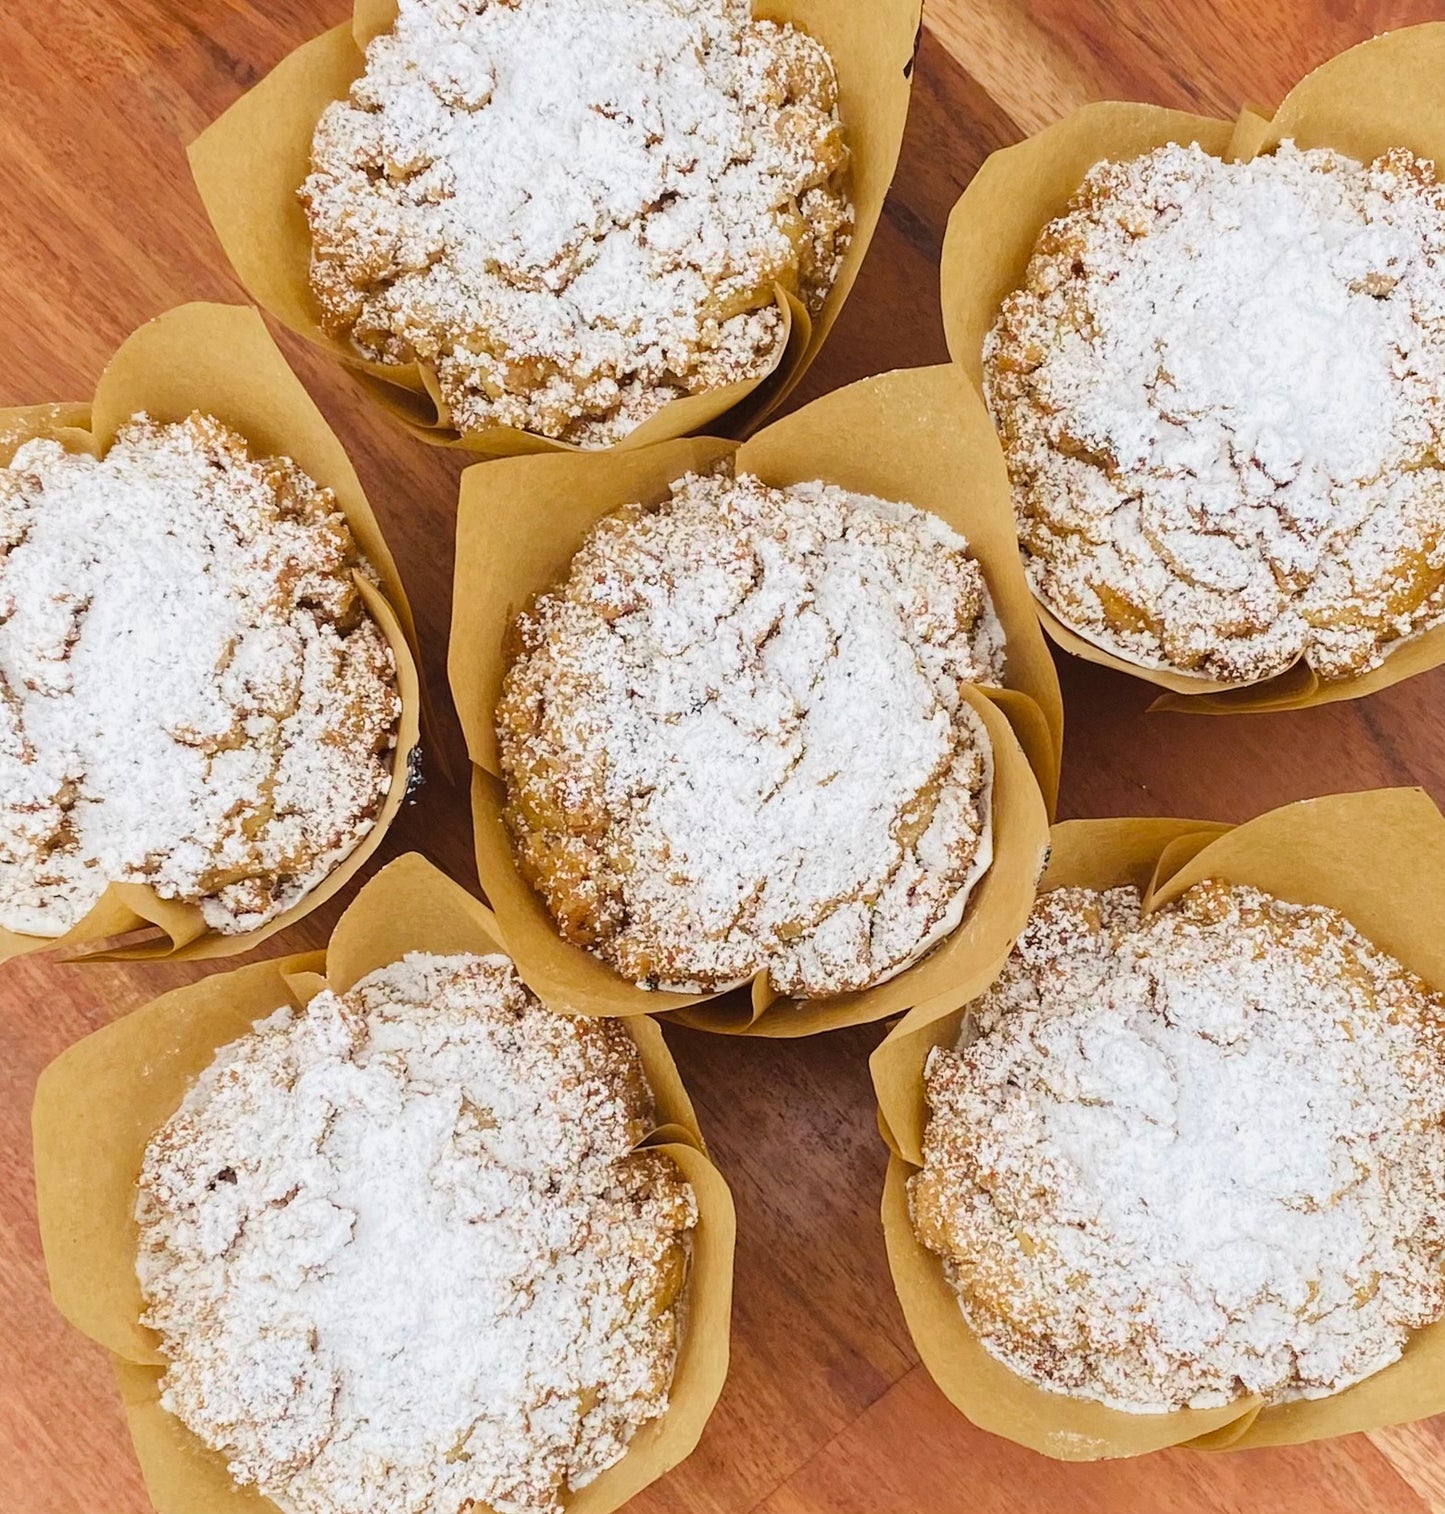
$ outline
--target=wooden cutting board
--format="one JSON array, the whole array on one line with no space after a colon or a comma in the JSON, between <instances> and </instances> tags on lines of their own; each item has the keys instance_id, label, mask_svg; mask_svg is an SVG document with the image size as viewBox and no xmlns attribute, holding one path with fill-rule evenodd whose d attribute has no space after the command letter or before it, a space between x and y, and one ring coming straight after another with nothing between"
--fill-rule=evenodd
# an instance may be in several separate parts
<instances>
[{"instance_id":1,"label":"wooden cutting board","mask_svg":"<svg viewBox=\"0 0 1445 1514\"><path fill-rule=\"evenodd\" d=\"M731 1380L696 1455L629 1507L639 1514L983 1514L1020 1510L1408 1514L1445 1507L1445 1419L1324 1445L1208 1457L1177 1451L1130 1464L1059 1466L972 1429L941 1397L918 1365L889 1283L876 1214L884 1164L865 1064L880 1032L869 1028L801 1042L742 1042L669 1031L710 1140L737 1193L740 1229ZM240 298L193 193L181 145L299 42L346 18L347 0L109 0L0 6L0 406L86 396L115 344L146 317L186 298ZM1309 68L1373 32L1445 14L1424 0L930 0L898 179L859 282L800 400L873 372L944 359L935 270L948 209L984 157L1090 100L1125 97L1231 116L1242 103L1270 106ZM64 1325L48 1301L33 1214L28 1115L37 1072L67 1044L200 969L57 965L30 957L0 968L0 1440L0 1508L18 1514L143 1514L148 1509L104 1353ZM1153 813L1237 819L1294 799L1344 789L1417 782L1445 800L1445 751L1436 701L1445 697L1445 669L1359 702L1293 715L1224 720L1145 715L1146 687L1068 659L1061 668L1069 724L1061 816ZM344 375L283 336L285 350L351 450L409 584L433 690L443 696L455 483L464 459L415 444L374 413ZM416 848L472 884L465 791L449 788L434 764L428 786L392 830L382 857ZM339 909L335 904L266 949L277 953L322 944ZM448 715L451 762L464 771L459 737Z\"/></svg>"}]
</instances>

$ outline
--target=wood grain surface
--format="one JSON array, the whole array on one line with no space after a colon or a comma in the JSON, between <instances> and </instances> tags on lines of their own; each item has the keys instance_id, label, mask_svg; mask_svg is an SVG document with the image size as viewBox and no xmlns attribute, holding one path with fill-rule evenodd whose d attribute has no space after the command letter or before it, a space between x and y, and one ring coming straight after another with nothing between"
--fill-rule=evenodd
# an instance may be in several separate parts
<instances>
[{"instance_id":1,"label":"wood grain surface","mask_svg":"<svg viewBox=\"0 0 1445 1514\"><path fill-rule=\"evenodd\" d=\"M1408 1514L1445 1507L1445 1419L1311 1447L1207 1456L1175 1451L1132 1463L1060 1466L973 1429L947 1405L918 1365L889 1283L876 1213L884 1165L865 1066L876 1028L791 1043L725 1040L669 1031L710 1141L737 1194L739 1238L732 1374L697 1454L630 1506L634 1514L969 1514L1029 1510ZM346 17L348 0L51 0L0 5L0 405L85 397L116 343L148 316L188 298L240 298L191 188L181 145L296 44ZM944 358L935 273L947 210L984 157L1094 98L1131 98L1231 115L1244 103L1271 106L1309 67L1379 30L1442 15L1439 4L1349 0L930 0L898 180L858 285L799 402L860 375ZM63 965L31 957L0 967L0 1502L5 1514L142 1514L148 1507L103 1352L66 1326L48 1300L34 1221L28 1115L38 1071L71 1041L202 969ZM1282 802L1343 789L1416 781L1445 800L1445 750L1436 701L1445 696L1445 668L1363 701L1294 715L1224 719L1145 715L1146 686L1066 658L1062 670L1068 722L1062 817L1151 813L1241 819ZM350 449L394 549L416 609L431 686L443 705L457 458L412 442L374 412L346 377L283 336L283 347ZM392 830L382 858L414 847L473 886L466 799L432 765L430 782ZM343 900L265 949L275 953L323 943ZM465 767L453 720L445 733L457 772Z\"/></svg>"}]
</instances>

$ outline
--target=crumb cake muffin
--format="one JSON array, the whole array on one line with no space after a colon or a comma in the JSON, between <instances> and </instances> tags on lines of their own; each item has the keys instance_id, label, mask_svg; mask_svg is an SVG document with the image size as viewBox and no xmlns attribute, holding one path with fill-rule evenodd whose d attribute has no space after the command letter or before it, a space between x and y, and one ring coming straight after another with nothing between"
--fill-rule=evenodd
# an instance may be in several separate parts
<instances>
[{"instance_id":1,"label":"crumb cake muffin","mask_svg":"<svg viewBox=\"0 0 1445 1514\"><path fill-rule=\"evenodd\" d=\"M1271 1403L1330 1395L1396 1361L1412 1332L1445 1314L1441 1213L1445 1211L1445 1046L1441 998L1329 908L1288 904L1255 889L1210 880L1145 918L1135 889L1062 889L1043 896L996 984L973 1006L958 1048L931 1051L924 1076L930 1113L921 1171L909 1181L912 1216L919 1239L941 1257L970 1328L993 1356L1040 1386L1139 1413L1224 1405L1252 1393Z\"/></svg>"},{"instance_id":2,"label":"crumb cake muffin","mask_svg":"<svg viewBox=\"0 0 1445 1514\"><path fill-rule=\"evenodd\" d=\"M287 1514L550 1513L624 1454L635 1432L668 1407L696 1197L667 1156L635 1147L653 1128L652 1098L636 1047L620 1022L551 1013L526 990L506 957L413 955L369 975L344 995L323 991L300 1014L282 1009L218 1053L147 1147L136 1202L144 1323L158 1332L166 1362L161 1404L225 1459L238 1484L255 1487Z\"/></svg>"},{"instance_id":3,"label":"crumb cake muffin","mask_svg":"<svg viewBox=\"0 0 1445 1514\"><path fill-rule=\"evenodd\" d=\"M496 719L509 823L521 872L541 895L566 939L595 953L642 987L717 992L765 972L778 993L809 998L865 988L902 970L959 923L969 890L990 862L991 752L986 732L959 685L1001 681L1004 639L981 571L958 534L927 513L815 481L774 489L752 476L684 476L660 509L627 506L594 527L563 582L520 618Z\"/></svg>"},{"instance_id":4,"label":"crumb cake muffin","mask_svg":"<svg viewBox=\"0 0 1445 1514\"><path fill-rule=\"evenodd\" d=\"M198 905L209 927L223 933L244 933L289 908L326 877L373 825L389 786L400 708L391 648L363 605L354 575L367 570L336 501L286 457L253 457L240 434L197 413L184 422L162 425L139 415L121 428L103 461L42 438L25 443L0 473L0 927L31 935L58 937L80 921L109 883L148 883L162 898Z\"/></svg>"},{"instance_id":5,"label":"crumb cake muffin","mask_svg":"<svg viewBox=\"0 0 1445 1514\"><path fill-rule=\"evenodd\" d=\"M1044 228L1020 289L1006 299L984 349L985 391L1008 457L1026 568L1041 601L1076 633L1136 664L1244 683L1269 678L1303 659L1323 680L1349 679L1377 666L1397 644L1445 619L1445 486L1440 469L1445 411L1445 195L1431 163L1398 149L1365 166L1326 149L1297 150L1287 141L1270 157L1226 163L1195 147L1165 146L1132 161L1095 166L1064 215Z\"/></svg>"},{"instance_id":6,"label":"crumb cake muffin","mask_svg":"<svg viewBox=\"0 0 1445 1514\"><path fill-rule=\"evenodd\" d=\"M833 64L822 45L790 25L751 20L747 0L401 0L395 27L368 45L365 72L320 118L302 194L312 236L311 281L325 329L374 362L423 364L434 373L447 422L466 433L501 424L589 447L621 439L670 400L766 374L783 335L774 286L782 285L816 315L835 279L853 226Z\"/></svg>"}]
</instances>

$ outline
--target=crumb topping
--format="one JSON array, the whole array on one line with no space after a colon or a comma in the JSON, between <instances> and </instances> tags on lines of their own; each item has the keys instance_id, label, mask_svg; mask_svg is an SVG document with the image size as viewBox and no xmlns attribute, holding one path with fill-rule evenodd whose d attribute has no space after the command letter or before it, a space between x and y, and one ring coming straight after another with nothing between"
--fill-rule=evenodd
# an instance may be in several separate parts
<instances>
[{"instance_id":1,"label":"crumb topping","mask_svg":"<svg viewBox=\"0 0 1445 1514\"><path fill-rule=\"evenodd\" d=\"M909 1183L914 1224L923 1243L942 1256L968 1323L987 1349L1015 1371L1047 1388L1139 1412L1223 1405L1252 1392L1271 1402L1330 1395L1397 1360L1411 1332L1445 1314L1441 1213L1445 1211L1445 1002L1329 908L1288 904L1252 888L1208 881L1144 919L1135 889L1062 889L1043 896L996 984L976 1004L957 1049L935 1048L924 1072L930 1116L921 1171Z\"/></svg>"},{"instance_id":2,"label":"crumb topping","mask_svg":"<svg viewBox=\"0 0 1445 1514\"><path fill-rule=\"evenodd\" d=\"M509 822L523 873L542 895L563 933L640 985L712 992L766 971L778 993L814 997L866 987L900 971L959 923L968 891L989 863L990 746L982 724L960 694L960 684L1000 682L1004 639L981 571L962 538L931 514L815 481L771 489L754 476L685 476L658 510L629 506L600 522L573 560L567 580L522 617L497 716Z\"/></svg>"},{"instance_id":3,"label":"crumb topping","mask_svg":"<svg viewBox=\"0 0 1445 1514\"><path fill-rule=\"evenodd\" d=\"M773 361L782 332L774 285L783 285L817 313L836 276L852 227L835 73L825 48L792 26L751 20L747 0L401 0L395 27L368 45L365 73L320 118L312 149L313 171L301 191L313 238L312 283L326 328L375 361L431 365L452 424L465 432L504 424L584 445L608 446L672 399L762 375Z\"/></svg>"},{"instance_id":4,"label":"crumb topping","mask_svg":"<svg viewBox=\"0 0 1445 1514\"><path fill-rule=\"evenodd\" d=\"M138 1277L166 1358L162 1405L226 1458L233 1476L295 1514L464 1514L479 1507L505 1514L557 1514L566 1496L622 1457L636 1429L665 1411L676 1352L688 1233L698 1220L693 1191L666 1157L634 1147L653 1127L651 1097L636 1049L621 1023L548 1012L525 988L506 957L412 955L365 978L346 994L320 993L300 1015L282 1009L219 1053L148 1147L138 1189Z\"/></svg>"},{"instance_id":5,"label":"crumb topping","mask_svg":"<svg viewBox=\"0 0 1445 1514\"><path fill-rule=\"evenodd\" d=\"M1365 166L1325 149L1299 151L1286 141L1271 157L1226 163L1195 147L1170 146L1091 170L1067 213L1044 229L1021 289L1007 298L985 346L985 389L1009 459L1026 565L1036 593L1065 624L1134 662L1245 682L1271 677L1303 658L1324 679L1350 678L1378 665L1396 644L1445 618L1445 489L1440 474L1445 390L1445 195L1431 163L1398 149Z\"/></svg>"},{"instance_id":6,"label":"crumb topping","mask_svg":"<svg viewBox=\"0 0 1445 1514\"><path fill-rule=\"evenodd\" d=\"M197 415L173 425L136 417L120 430L103 461L44 439L25 443L0 473L0 926L23 933L57 937L78 922L111 882L149 883L161 897L199 904L209 927L228 934L250 930L288 908L326 877L372 826L387 791L400 711L392 652L362 602L353 574L367 570L335 499L285 457L252 457L243 438L213 418Z\"/></svg>"}]
</instances>

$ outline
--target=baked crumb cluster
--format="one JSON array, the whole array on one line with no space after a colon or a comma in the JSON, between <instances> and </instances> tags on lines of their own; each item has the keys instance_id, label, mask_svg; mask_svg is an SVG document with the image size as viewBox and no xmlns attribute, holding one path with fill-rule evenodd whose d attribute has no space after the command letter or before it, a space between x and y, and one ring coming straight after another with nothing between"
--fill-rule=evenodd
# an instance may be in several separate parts
<instances>
[{"instance_id":1,"label":"baked crumb cluster","mask_svg":"<svg viewBox=\"0 0 1445 1514\"><path fill-rule=\"evenodd\" d=\"M1445 1314L1445 1044L1441 998L1329 908L1288 904L1252 888L1207 881L1145 918L1134 889L1063 889L1042 896L999 980L974 1007L958 1049L935 1048L925 1070L929 1114L922 1170L909 1183L917 1235L942 1258L969 1325L989 1351L1015 1371L1048 1388L1140 1412L1223 1405L1249 1393L1271 1402L1330 1395L1398 1359L1410 1332Z\"/></svg>"},{"instance_id":2,"label":"baked crumb cluster","mask_svg":"<svg viewBox=\"0 0 1445 1514\"><path fill-rule=\"evenodd\" d=\"M369 44L364 75L320 117L303 197L313 239L311 280L326 328L372 361L425 364L434 371L450 424L465 432L501 424L592 447L617 441L673 398L760 376L772 363L783 331L774 285L790 290L816 315L835 278L853 226L834 71L824 47L790 25L751 21L747 0L401 0L395 27Z\"/></svg>"},{"instance_id":3,"label":"baked crumb cluster","mask_svg":"<svg viewBox=\"0 0 1445 1514\"><path fill-rule=\"evenodd\" d=\"M959 922L969 889L988 863L991 756L986 731L960 694L960 684L1000 682L1004 641L981 571L959 536L930 514L816 481L771 489L754 476L685 476L659 509L628 506L598 524L573 560L566 580L523 615L496 717L510 824L522 873L538 889L567 940L590 949L638 985L712 992L765 972L778 993L814 997L862 988L898 972Z\"/></svg>"},{"instance_id":4,"label":"baked crumb cluster","mask_svg":"<svg viewBox=\"0 0 1445 1514\"><path fill-rule=\"evenodd\" d=\"M121 428L103 460L39 439L24 444L0 475L0 927L53 938L77 923L111 882L148 883L163 898L199 905L210 928L227 934L251 930L289 907L325 878L372 826L388 790L400 708L391 649L362 602L354 575L367 569L334 498L285 457L253 457L240 434L197 413L184 422L162 425L140 415Z\"/></svg>"},{"instance_id":5,"label":"baked crumb cluster","mask_svg":"<svg viewBox=\"0 0 1445 1514\"><path fill-rule=\"evenodd\" d=\"M1431 163L1397 149L1365 166L1326 149L1299 151L1286 141L1273 155L1236 164L1178 145L1092 169L1066 213L1043 230L1021 288L1006 299L985 347L985 390L1008 457L1027 568L1037 595L1067 626L1132 661L1238 682L1269 678L1303 658L1322 679L1350 678L1378 665L1394 646L1445 617L1445 487L1440 470L1445 391L1445 195Z\"/></svg>"},{"instance_id":6,"label":"baked crumb cluster","mask_svg":"<svg viewBox=\"0 0 1445 1514\"><path fill-rule=\"evenodd\" d=\"M367 976L346 994L320 993L301 1014L282 1009L220 1052L146 1150L136 1207L145 1324L158 1331L167 1362L161 1404L226 1459L234 1478L293 1514L471 1514L556 1514L564 1499L622 1456L636 1430L666 1409L677 1346L688 1234L698 1219L693 1191L666 1156L634 1147L653 1127L652 1099L635 1045L619 1021L567 1017L542 1008L504 957L414 955Z\"/></svg>"}]
</instances>

